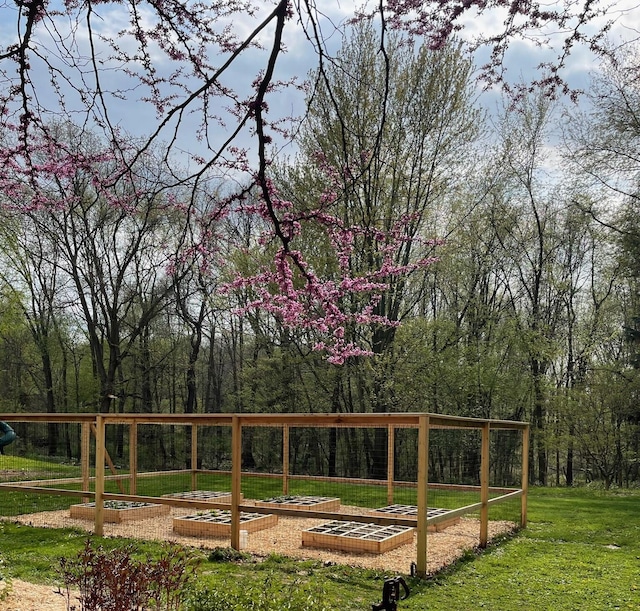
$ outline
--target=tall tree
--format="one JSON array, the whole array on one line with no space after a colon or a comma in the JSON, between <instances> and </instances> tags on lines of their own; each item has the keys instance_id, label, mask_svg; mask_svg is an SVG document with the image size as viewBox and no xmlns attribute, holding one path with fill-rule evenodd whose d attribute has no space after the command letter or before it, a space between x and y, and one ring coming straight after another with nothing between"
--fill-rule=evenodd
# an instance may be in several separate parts
<instances>
[{"instance_id":1,"label":"tall tree","mask_svg":"<svg viewBox=\"0 0 640 611\"><path fill-rule=\"evenodd\" d=\"M548 450L545 437L546 433L548 397L546 388L548 372L555 349L555 333L558 326L561 299L554 281L559 246L558 229L558 193L554 193L554 181L548 177L544 150L545 136L550 124L550 102L544 96L523 99L516 112L505 112L502 129L504 146L504 197L508 207L512 209L510 216L515 221L501 237L503 249L510 254L517 277L517 284L510 290L515 290L514 305L520 309L520 332L527 348L532 398L531 418L532 422L532 447L536 460L530 464L536 479L546 485L548 470Z\"/></svg>"},{"instance_id":2,"label":"tall tree","mask_svg":"<svg viewBox=\"0 0 640 611\"><path fill-rule=\"evenodd\" d=\"M640 278L640 226L637 219L637 212L640 201L640 92L637 75L640 64L640 49L637 44L616 49L607 61L603 62L602 70L594 76L588 95L590 105L587 111L573 113L567 131L568 155L583 183L592 194L589 200L576 202L603 226L611 230L616 237L620 259L621 269L629 284L630 296L637 295ZM629 342L636 345L640 337L640 303L636 303L633 314L624 322ZM640 361L637 355L631 358Z\"/></svg>"},{"instance_id":3,"label":"tall tree","mask_svg":"<svg viewBox=\"0 0 640 611\"><path fill-rule=\"evenodd\" d=\"M98 140L68 124L51 127L57 132L61 151L67 149L72 141L78 156L83 156L85 163L81 169L71 167L63 177L51 171L49 182L32 186L32 197L39 204L27 214L30 231L56 253L55 265L60 275L65 277L64 293L60 298L82 313L83 326L91 351L94 369L100 386L97 400L101 411L109 411L112 400L118 393L118 370L154 318L166 304L172 292L172 280L167 274L179 244L176 240L182 233L176 224L184 215L162 195L164 184L152 157L148 157L126 180L115 180L109 188L95 188L101 179L111 175L113 165ZM50 166L64 162L62 155L42 162ZM60 202L57 206L41 203L56 201Z\"/></svg>"},{"instance_id":4,"label":"tall tree","mask_svg":"<svg viewBox=\"0 0 640 611\"><path fill-rule=\"evenodd\" d=\"M65 350L64 340L61 336L62 322L62 306L60 295L64 287L65 279L58 269L57 244L48 241L38 232L33 232L31 224L23 217L6 214L0 233L0 249L6 261L0 276L7 289L13 293L15 302L21 304L24 318L30 331L40 359L41 389L47 413L55 413L58 409L57 403L62 393L56 393L56 381L64 380L66 373L63 366L56 369L56 361L60 361L60 349ZM47 448L50 455L55 455L58 448L58 427L51 422L48 426Z\"/></svg>"},{"instance_id":5,"label":"tall tree","mask_svg":"<svg viewBox=\"0 0 640 611\"><path fill-rule=\"evenodd\" d=\"M308 100L308 114L299 141L300 152L293 164L283 171L278 183L302 217L308 209L307 201L319 199L330 191L334 199L334 242L324 241L312 263L326 274L333 273L338 279L344 266L351 277L385 283L371 309L372 320L366 333L348 326L343 339L348 344L367 345L373 356L373 379L356 368L345 369L345 374L360 376L368 390L360 398L359 411L385 412L394 409L393 387L386 382L393 377L393 353L397 324L412 314L424 291L423 273L433 261L435 236L428 234L433 227L432 221L446 199L454 195L465 170L463 159L468 162L481 127L481 115L474 107L474 96L470 77L472 66L460 48L449 47L433 53L425 45L414 51L408 40L398 36L389 41L386 54L375 53L380 43L373 25L361 23L345 41L334 63L315 74L315 86ZM372 476L378 477L386 473L383 459L370 459ZM345 296L340 309L358 311L357 296ZM386 447L382 429L372 443L373 448ZM326 255L335 247L335 261ZM342 400L343 408L348 410L348 401ZM335 384L347 387L336 378Z\"/></svg>"}]
</instances>

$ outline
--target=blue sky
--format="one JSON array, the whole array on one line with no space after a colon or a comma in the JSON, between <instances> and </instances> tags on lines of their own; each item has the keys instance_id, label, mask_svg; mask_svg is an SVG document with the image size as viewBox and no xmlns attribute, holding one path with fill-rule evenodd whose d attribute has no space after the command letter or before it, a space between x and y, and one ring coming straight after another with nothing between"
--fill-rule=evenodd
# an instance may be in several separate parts
<instances>
[{"instance_id":1,"label":"blue sky","mask_svg":"<svg viewBox=\"0 0 640 611\"><path fill-rule=\"evenodd\" d=\"M315 67L317 59L298 22L289 22L285 31L285 45L288 52L279 58L276 77L286 79L293 75L304 81L309 71ZM135 100L139 92L133 89L126 100L111 99L111 120L135 135L143 135L153 129L158 119L151 105ZM536 68L541 62L555 59L555 51L537 47L534 41L515 41L505 61L508 79L529 81L535 78ZM265 62L267 52L250 51L240 59L225 79L225 83L248 96L257 71ZM329 45L336 50L340 44L340 27L351 14L351 4L334 0L323 0L317 5L325 11L321 26ZM636 24L640 10L630 0L623 0L608 15L620 17L610 36L614 42L636 38L639 34ZM577 46L563 75L573 87L588 87L589 75L598 65L592 54L583 48ZM114 36L127 25L127 17L120 5L102 3L93 8L102 14L102 20L94 19L94 24L104 36ZM303 110L303 95L300 91L288 90L271 98L270 111L271 117L301 114ZM502 20L501 13L495 12L479 17L471 15L465 18L462 35L469 38L499 30ZM16 5L11 2L0 4L0 40L4 46L15 42L16 22ZM118 89L126 82L124 72L106 57L100 76L106 88ZM35 78L43 103L55 104L49 85L49 77L42 65L34 61ZM191 116L185 119L185 130L180 136L180 148L203 149L195 140L196 118ZM242 36L250 32L260 19L236 18L229 24ZM52 46L46 30L40 29L37 37L47 49L44 53L51 59L62 51ZM75 45L80 54L88 52L86 31L81 27L75 30ZM71 32L70 24L61 17L56 19L56 28L65 35ZM558 43L564 38L565 33L551 31L543 33ZM159 71L169 65L159 53L153 57ZM69 89L67 104L81 108ZM489 105L498 98L495 92L486 96ZM263 6L262 15L273 9L271 4L254 5ZM478 63L487 57L487 50L478 52ZM250 146L248 135L244 135L238 142ZM269 45L270 28L261 37ZM592 27L599 27L601 20ZM130 79L126 86L134 84ZM56 66L62 65L54 60Z\"/></svg>"}]
</instances>

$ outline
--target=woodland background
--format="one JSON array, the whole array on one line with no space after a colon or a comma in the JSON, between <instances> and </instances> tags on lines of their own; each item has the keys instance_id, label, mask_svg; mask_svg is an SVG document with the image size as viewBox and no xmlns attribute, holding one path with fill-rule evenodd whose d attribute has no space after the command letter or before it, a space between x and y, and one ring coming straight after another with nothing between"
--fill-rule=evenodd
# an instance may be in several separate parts
<instances>
[{"instance_id":1,"label":"woodland background","mask_svg":"<svg viewBox=\"0 0 640 611\"><path fill-rule=\"evenodd\" d=\"M167 170L165 149L157 143L136 157L135 174L116 206L95 189L96 179L114 172L110 159L100 160L101 137L68 121L51 122L48 129L63 146L81 149L92 165L61 173L59 167L45 187L50 206L20 207L4 190L0 229L0 412L92 412L96 411L186 413L247 412L432 412L475 417L531 421L530 482L549 486L599 482L606 486L636 486L640 478L640 352L640 221L637 215L640 137L639 48L625 45L603 58L578 103L542 91L503 98L485 93L476 79L477 67L455 40L436 51L393 34L383 55L377 32L365 22L350 28L334 61L309 77L306 117L295 137L295 151L278 156L267 172L290 212L312 226L297 243L310 267L328 278L347 267L353 277L376 278L387 286L368 307L360 292L337 295L342 310L368 314L333 331L338 341L363 348L333 359L315 348L325 340L316 326L290 326L277 308L254 307L257 288L233 279L258 273L277 247L262 240L264 228L256 215L218 214L231 180L209 181L206 193L189 190L190 207L176 205L184 196L179 162ZM42 438L16 425L23 445L58 457L72 454L63 430L52 426ZM332 236L314 227L309 204L330 196L341 227L360 228ZM168 437L157 446L166 463L174 459ZM385 447L374 431L356 443ZM218 244L215 257L200 251L205 238ZM383 477L380 462L371 462L368 476ZM56 152L40 150L43 166ZM377 230L396 239L376 239ZM251 466L251 447L242 458Z\"/></svg>"}]
</instances>

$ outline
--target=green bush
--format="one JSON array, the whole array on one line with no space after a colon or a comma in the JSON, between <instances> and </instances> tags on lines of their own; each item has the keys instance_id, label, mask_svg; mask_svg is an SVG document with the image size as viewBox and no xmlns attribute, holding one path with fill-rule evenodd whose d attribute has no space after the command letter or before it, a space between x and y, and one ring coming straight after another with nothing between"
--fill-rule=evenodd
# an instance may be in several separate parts
<instances>
[{"instance_id":1,"label":"green bush","mask_svg":"<svg viewBox=\"0 0 640 611\"><path fill-rule=\"evenodd\" d=\"M252 556L248 553L236 550L231 547L216 547L209 553L208 560L211 562L238 562L250 560Z\"/></svg>"},{"instance_id":2,"label":"green bush","mask_svg":"<svg viewBox=\"0 0 640 611\"><path fill-rule=\"evenodd\" d=\"M94 548L91 540L87 540L83 549L75 559L60 558L61 573L66 593L68 611L79 607L72 603L71 589L79 589L80 611L136 611L155 609L159 611L177 611L184 609L182 605L188 589L196 574L197 563L181 546L166 544L157 559L147 555L141 558L136 558L136 548L132 544L106 551L102 547Z\"/></svg>"}]
</instances>

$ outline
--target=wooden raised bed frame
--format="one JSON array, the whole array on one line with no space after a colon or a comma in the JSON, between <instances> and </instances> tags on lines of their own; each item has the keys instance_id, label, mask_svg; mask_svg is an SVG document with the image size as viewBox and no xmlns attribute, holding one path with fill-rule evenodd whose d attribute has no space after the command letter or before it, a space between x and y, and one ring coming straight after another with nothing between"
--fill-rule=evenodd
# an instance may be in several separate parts
<instances>
[{"instance_id":1,"label":"wooden raised bed frame","mask_svg":"<svg viewBox=\"0 0 640 611\"><path fill-rule=\"evenodd\" d=\"M412 541L415 529L410 527L390 525L384 526L369 523L333 521L302 531L302 546L344 551L354 553L368 553L381 554Z\"/></svg>"},{"instance_id":2,"label":"wooden raised bed frame","mask_svg":"<svg viewBox=\"0 0 640 611\"><path fill-rule=\"evenodd\" d=\"M176 533L188 536L231 536L231 512L224 510L215 510L186 516L173 518L173 529ZM240 528L250 533L269 528L276 525L278 521L278 516L271 514L260 514L245 512L240 513Z\"/></svg>"},{"instance_id":3,"label":"wooden raised bed frame","mask_svg":"<svg viewBox=\"0 0 640 611\"><path fill-rule=\"evenodd\" d=\"M120 523L130 521L141 520L170 514L170 507L167 505L146 503L144 504L137 503L130 506L124 506L115 508L106 503L103 509L103 518L105 522L112 523ZM87 503L85 504L72 505L70 508L70 517L81 519L95 519L95 503ZM126 502L117 502L122 505L126 505Z\"/></svg>"}]
</instances>

